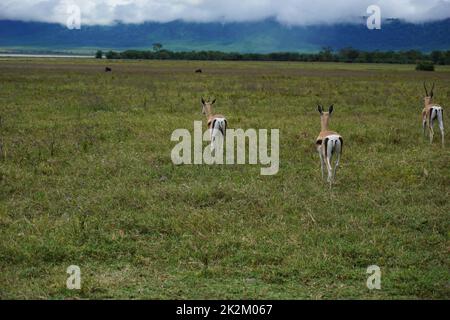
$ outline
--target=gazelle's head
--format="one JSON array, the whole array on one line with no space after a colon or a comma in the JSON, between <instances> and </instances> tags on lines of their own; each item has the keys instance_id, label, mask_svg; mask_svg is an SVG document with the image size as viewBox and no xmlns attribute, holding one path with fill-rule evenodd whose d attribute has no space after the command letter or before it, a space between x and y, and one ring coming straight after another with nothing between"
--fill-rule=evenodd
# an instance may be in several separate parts
<instances>
[{"instance_id":1,"label":"gazelle's head","mask_svg":"<svg viewBox=\"0 0 450 320\"><path fill-rule=\"evenodd\" d=\"M322 129L324 129L328 128L328 125L329 119L333 111L333 105L330 106L328 110L328 112L325 112L323 107L320 105L318 105L318 110L320 114Z\"/></svg>"},{"instance_id":2,"label":"gazelle's head","mask_svg":"<svg viewBox=\"0 0 450 320\"><path fill-rule=\"evenodd\" d=\"M425 82L424 83L425 95L424 100L425 106L426 106L432 103L432 99L434 95L434 89L435 83L433 83L430 93L428 91Z\"/></svg>"},{"instance_id":3,"label":"gazelle's head","mask_svg":"<svg viewBox=\"0 0 450 320\"><path fill-rule=\"evenodd\" d=\"M210 102L210 100L206 101L205 101L203 97L201 98L202 108L202 114L207 115L207 116L212 115L212 105L215 103L216 99Z\"/></svg>"}]
</instances>

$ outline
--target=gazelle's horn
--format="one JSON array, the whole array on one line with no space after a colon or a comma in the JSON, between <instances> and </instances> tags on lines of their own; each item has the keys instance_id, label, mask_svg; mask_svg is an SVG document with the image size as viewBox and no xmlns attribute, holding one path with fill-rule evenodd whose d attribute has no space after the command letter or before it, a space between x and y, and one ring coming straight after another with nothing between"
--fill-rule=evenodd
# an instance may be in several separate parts
<instances>
[{"instance_id":1,"label":"gazelle's horn","mask_svg":"<svg viewBox=\"0 0 450 320\"><path fill-rule=\"evenodd\" d=\"M434 91L435 83L433 82L432 88L430 94L430 96L433 96L434 95Z\"/></svg>"},{"instance_id":2,"label":"gazelle's horn","mask_svg":"<svg viewBox=\"0 0 450 320\"><path fill-rule=\"evenodd\" d=\"M428 93L425 82L423 83L426 94L427 97L428 95Z\"/></svg>"}]
</instances>

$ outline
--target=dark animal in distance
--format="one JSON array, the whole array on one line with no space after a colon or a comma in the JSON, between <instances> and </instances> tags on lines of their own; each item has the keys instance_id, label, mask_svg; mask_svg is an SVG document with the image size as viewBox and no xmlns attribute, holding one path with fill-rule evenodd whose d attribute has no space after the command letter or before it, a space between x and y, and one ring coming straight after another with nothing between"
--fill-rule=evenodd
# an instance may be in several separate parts
<instances>
[{"instance_id":1,"label":"dark animal in distance","mask_svg":"<svg viewBox=\"0 0 450 320\"><path fill-rule=\"evenodd\" d=\"M109 67L105 67L105 72L110 72L113 70Z\"/></svg>"},{"instance_id":2,"label":"dark animal in distance","mask_svg":"<svg viewBox=\"0 0 450 320\"><path fill-rule=\"evenodd\" d=\"M202 69L197 69L196 68L195 73L202 73Z\"/></svg>"}]
</instances>

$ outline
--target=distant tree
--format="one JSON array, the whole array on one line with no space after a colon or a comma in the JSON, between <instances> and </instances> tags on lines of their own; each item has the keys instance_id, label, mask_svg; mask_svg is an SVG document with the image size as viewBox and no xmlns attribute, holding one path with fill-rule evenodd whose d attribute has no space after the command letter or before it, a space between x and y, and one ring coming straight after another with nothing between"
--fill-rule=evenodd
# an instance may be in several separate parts
<instances>
[{"instance_id":1,"label":"distant tree","mask_svg":"<svg viewBox=\"0 0 450 320\"><path fill-rule=\"evenodd\" d=\"M421 59L422 59L422 53L420 51L416 50L408 50L410 51L405 51L404 54L410 62L411 63L412 63Z\"/></svg>"},{"instance_id":2,"label":"distant tree","mask_svg":"<svg viewBox=\"0 0 450 320\"><path fill-rule=\"evenodd\" d=\"M103 54L102 50L98 50L96 53L95 58L100 59L102 59L103 55Z\"/></svg>"},{"instance_id":3,"label":"distant tree","mask_svg":"<svg viewBox=\"0 0 450 320\"><path fill-rule=\"evenodd\" d=\"M353 62L357 59L359 55L359 51L356 49L349 47L345 47L347 48L344 48L339 51L339 55L342 60L346 62Z\"/></svg>"},{"instance_id":4,"label":"distant tree","mask_svg":"<svg viewBox=\"0 0 450 320\"><path fill-rule=\"evenodd\" d=\"M445 52L442 52L443 58L443 63L447 65L450 65L450 50L448 50L444 53Z\"/></svg>"},{"instance_id":5,"label":"distant tree","mask_svg":"<svg viewBox=\"0 0 450 320\"><path fill-rule=\"evenodd\" d=\"M431 60L436 64L444 64L444 54L439 51L432 51L430 57L431 55Z\"/></svg>"},{"instance_id":6,"label":"distant tree","mask_svg":"<svg viewBox=\"0 0 450 320\"><path fill-rule=\"evenodd\" d=\"M412 50L406 51L360 51L351 47L343 48L336 54L328 47L322 48L321 52L315 53L281 52L265 53L247 53L231 52L209 51L192 51L176 52L164 49L160 46L154 46L159 49L143 51L137 50L130 50L119 52L109 51L105 53L106 59L145 59L178 60L207 60L222 61L233 60L256 61L303 61L307 62L324 61L372 63L389 63L416 64L423 61L428 61L435 64L441 64L450 65L450 50L444 51L437 51L430 53L423 53L419 51Z\"/></svg>"},{"instance_id":7,"label":"distant tree","mask_svg":"<svg viewBox=\"0 0 450 320\"><path fill-rule=\"evenodd\" d=\"M162 50L163 46L161 43L155 43L151 46L153 47L153 51L157 52L158 51Z\"/></svg>"},{"instance_id":8,"label":"distant tree","mask_svg":"<svg viewBox=\"0 0 450 320\"><path fill-rule=\"evenodd\" d=\"M112 59L113 53L113 51L109 51L105 53L105 57L108 59Z\"/></svg>"},{"instance_id":9,"label":"distant tree","mask_svg":"<svg viewBox=\"0 0 450 320\"><path fill-rule=\"evenodd\" d=\"M113 51L108 51L105 55L107 59L119 59L121 58L121 54Z\"/></svg>"},{"instance_id":10,"label":"distant tree","mask_svg":"<svg viewBox=\"0 0 450 320\"><path fill-rule=\"evenodd\" d=\"M164 60L169 59L171 58L172 52L167 50L159 50L158 53L158 59L162 59Z\"/></svg>"},{"instance_id":11,"label":"distant tree","mask_svg":"<svg viewBox=\"0 0 450 320\"><path fill-rule=\"evenodd\" d=\"M327 46L326 46L322 48L322 49L319 53L319 59L322 61L332 61L333 59L333 51L331 47Z\"/></svg>"}]
</instances>

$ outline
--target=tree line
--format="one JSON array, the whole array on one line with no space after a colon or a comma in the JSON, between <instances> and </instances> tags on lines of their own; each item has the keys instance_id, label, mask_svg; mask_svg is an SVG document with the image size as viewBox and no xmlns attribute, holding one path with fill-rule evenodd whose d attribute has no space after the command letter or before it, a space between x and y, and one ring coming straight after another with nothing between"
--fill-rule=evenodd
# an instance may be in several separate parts
<instances>
[{"instance_id":1,"label":"tree line","mask_svg":"<svg viewBox=\"0 0 450 320\"><path fill-rule=\"evenodd\" d=\"M421 61L426 61L441 65L450 65L450 50L444 51L433 51L429 53L424 53L418 50L398 51L362 51L349 47L334 51L330 47L323 48L319 53L278 52L270 53L246 53L211 51L173 51L162 49L162 45L154 46L152 50L145 51L139 50L128 50L120 52L113 51L109 51L104 54L107 59L147 59L170 60L213 60L218 61L222 60L227 61L292 61L315 62L340 62L363 63L385 63L408 64L415 64ZM96 55L97 59L103 57L103 52L99 50Z\"/></svg>"}]
</instances>

